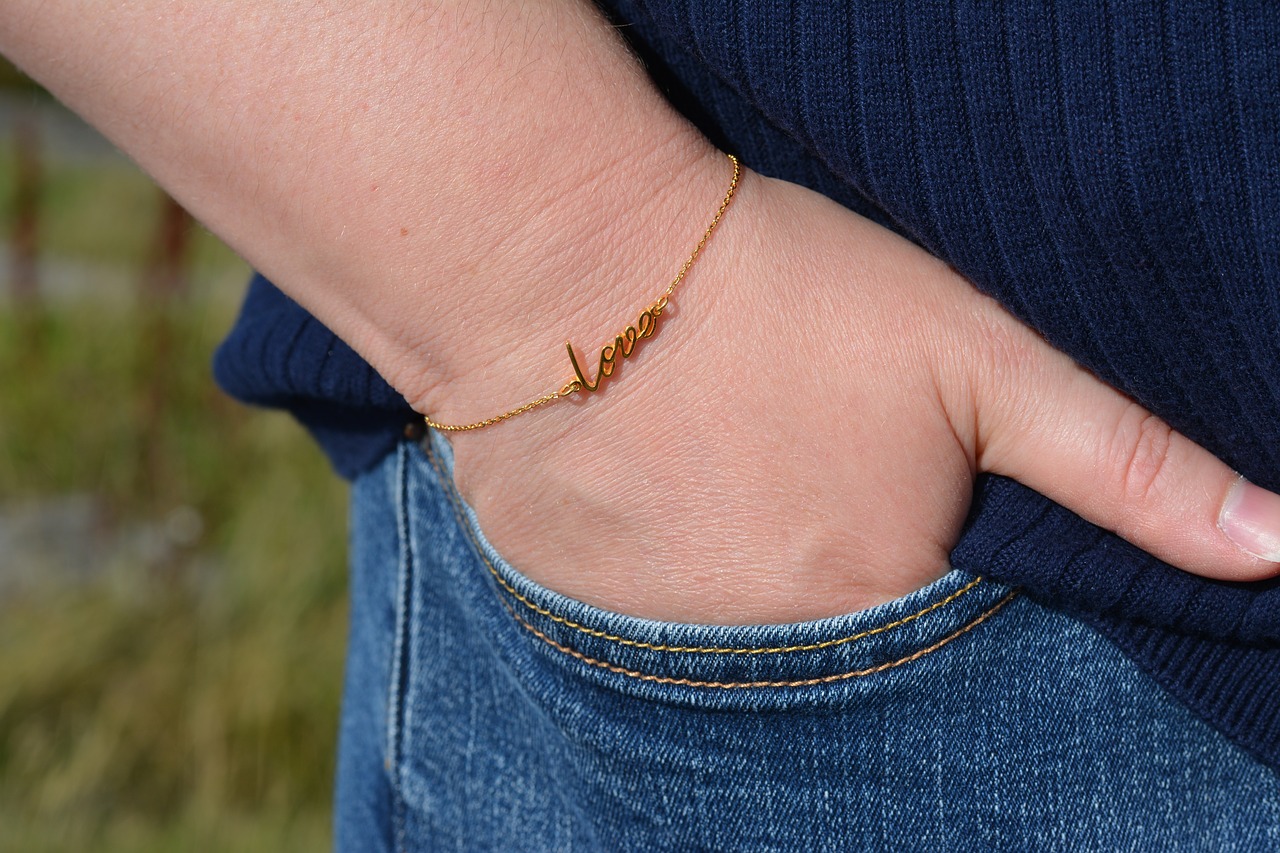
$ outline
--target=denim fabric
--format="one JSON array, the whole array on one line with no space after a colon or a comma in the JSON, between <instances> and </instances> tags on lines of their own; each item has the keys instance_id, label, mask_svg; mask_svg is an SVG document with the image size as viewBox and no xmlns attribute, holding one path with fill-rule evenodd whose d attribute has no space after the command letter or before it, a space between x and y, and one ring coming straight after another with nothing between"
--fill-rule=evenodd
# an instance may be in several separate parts
<instances>
[{"instance_id":1,"label":"denim fabric","mask_svg":"<svg viewBox=\"0 0 1280 853\"><path fill-rule=\"evenodd\" d=\"M996 582L958 571L898 601L843 617L790 625L727 627L667 624L608 613L553 593L525 579L492 550L452 488L448 443L435 436L422 445L408 441L354 484L352 634L340 752L336 842L342 850L498 850L502 851L968 849L1280 850L1280 787L1276 775L1191 714L1095 631Z\"/></svg>"}]
</instances>

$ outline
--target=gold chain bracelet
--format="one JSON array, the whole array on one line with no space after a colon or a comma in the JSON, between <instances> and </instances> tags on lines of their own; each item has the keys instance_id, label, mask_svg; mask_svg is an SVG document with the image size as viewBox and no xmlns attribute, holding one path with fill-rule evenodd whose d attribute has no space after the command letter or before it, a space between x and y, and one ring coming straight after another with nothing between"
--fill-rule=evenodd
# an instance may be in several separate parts
<instances>
[{"instance_id":1,"label":"gold chain bracelet","mask_svg":"<svg viewBox=\"0 0 1280 853\"><path fill-rule=\"evenodd\" d=\"M636 323L627 327L600 351L598 367L594 382L588 380L579 363L571 342L565 344L575 377L559 389L504 413L469 424L447 424L436 422L429 416L423 416L427 426L439 430L456 432L476 430L499 423L580 391L596 391L613 372L618 357L626 358L632 355L639 340L650 337L656 332L658 319L669 304L669 300L703 250L733 199L740 179L741 167L737 158L731 154L726 156L734 167L730 185L714 217L690 255L664 292L641 313Z\"/></svg>"}]
</instances>

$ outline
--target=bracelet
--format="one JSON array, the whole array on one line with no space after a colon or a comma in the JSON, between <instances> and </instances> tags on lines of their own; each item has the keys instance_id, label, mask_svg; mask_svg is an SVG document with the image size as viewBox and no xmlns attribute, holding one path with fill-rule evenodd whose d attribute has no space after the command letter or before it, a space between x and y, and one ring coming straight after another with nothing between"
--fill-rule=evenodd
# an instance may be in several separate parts
<instances>
[{"instance_id":1,"label":"bracelet","mask_svg":"<svg viewBox=\"0 0 1280 853\"><path fill-rule=\"evenodd\" d=\"M641 313L636 323L628 326L600 351L598 367L594 382L588 380L579 363L571 342L565 344L575 377L557 390L504 413L469 424L447 424L436 422L429 416L423 416L427 426L437 430L456 432L477 430L505 421L552 402L579 392L590 392L598 390L605 379L613 374L617 357L628 358L633 354L639 340L651 337L656 331L658 319L669 304L669 300L703 250L733 199L740 179L741 167L737 158L731 154L727 156L733 167L730 185L714 217L694 249L664 292Z\"/></svg>"}]
</instances>

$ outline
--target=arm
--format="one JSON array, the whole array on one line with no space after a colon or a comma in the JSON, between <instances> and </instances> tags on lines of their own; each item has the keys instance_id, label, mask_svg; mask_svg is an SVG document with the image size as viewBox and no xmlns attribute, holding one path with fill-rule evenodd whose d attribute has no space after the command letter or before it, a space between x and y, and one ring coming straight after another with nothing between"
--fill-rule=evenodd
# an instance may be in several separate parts
<instances>
[{"instance_id":1,"label":"arm","mask_svg":"<svg viewBox=\"0 0 1280 853\"><path fill-rule=\"evenodd\" d=\"M691 274L663 331L620 371L627 375L582 405L563 403L455 440L458 480L496 546L533 579L592 603L647 616L705 621L777 621L843 612L899 595L941 574L964 517L975 471L990 470L1016 477L1182 568L1231 580L1270 576L1278 568L1268 531L1280 522L1280 498L1238 487L1228 468L1069 362L926 253L811 192L748 174L721 231ZM418 408L444 421L473 421L513 407L566 381L565 338L593 352L652 299L690 249L724 191L729 167L657 94L606 23L579 2L371 4L357 11L310 3L275 3L269 18L247 1L206 5L144 0L123 6L14 0L0 22L0 48L113 138L210 227L355 347Z\"/></svg>"},{"instance_id":2,"label":"arm","mask_svg":"<svg viewBox=\"0 0 1280 853\"><path fill-rule=\"evenodd\" d=\"M443 386L490 365L500 344L508 394L518 396L561 372L560 356L528 327L531 313L555 324L550 334L594 339L627 302L605 285L626 270L640 277L654 265L639 260L649 246L671 250L719 190L722 163L702 139L662 102L612 33L585 4L329 3L192 3L147 0L122 4L21 2L9 5L0 24L0 47L127 152L212 230L354 346L414 403L444 402ZM457 382L456 411L491 406L494 382Z\"/></svg>"}]
</instances>

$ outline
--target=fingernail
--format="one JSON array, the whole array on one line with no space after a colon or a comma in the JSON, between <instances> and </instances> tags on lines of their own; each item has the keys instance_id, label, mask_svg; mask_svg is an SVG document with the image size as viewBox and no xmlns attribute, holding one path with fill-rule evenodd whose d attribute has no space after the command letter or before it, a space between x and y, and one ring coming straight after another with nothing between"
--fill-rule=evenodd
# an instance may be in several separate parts
<instances>
[{"instance_id":1,"label":"fingernail","mask_svg":"<svg viewBox=\"0 0 1280 853\"><path fill-rule=\"evenodd\" d=\"M1229 539L1245 552L1261 559L1273 562L1280 562L1280 496L1259 487L1240 477L1232 486L1224 502L1217 525Z\"/></svg>"}]
</instances>

